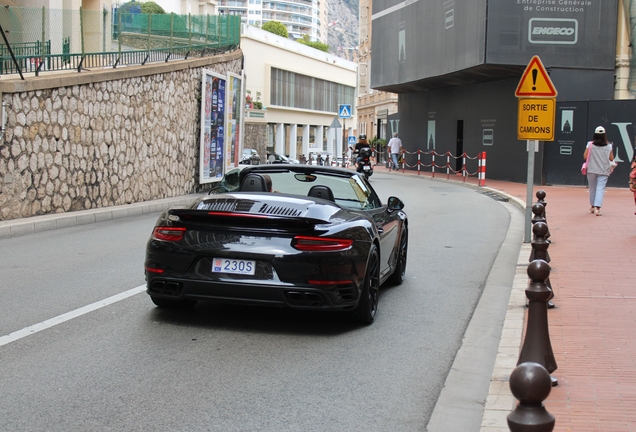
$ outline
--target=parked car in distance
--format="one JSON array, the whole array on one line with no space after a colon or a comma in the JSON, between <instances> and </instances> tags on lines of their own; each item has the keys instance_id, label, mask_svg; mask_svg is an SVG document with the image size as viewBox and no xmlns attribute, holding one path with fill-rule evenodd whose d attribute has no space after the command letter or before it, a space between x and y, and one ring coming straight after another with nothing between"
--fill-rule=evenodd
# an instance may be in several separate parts
<instances>
[{"instance_id":1,"label":"parked car in distance","mask_svg":"<svg viewBox=\"0 0 636 432\"><path fill-rule=\"evenodd\" d=\"M259 165L260 163L260 157L258 153L255 149L243 149L242 152L242 156L240 161L239 164L254 165Z\"/></svg>"},{"instance_id":2,"label":"parked car in distance","mask_svg":"<svg viewBox=\"0 0 636 432\"><path fill-rule=\"evenodd\" d=\"M286 156L273 153L272 155L268 153L267 156L267 163L274 164L299 164L299 161L296 159L292 159Z\"/></svg>"}]
</instances>

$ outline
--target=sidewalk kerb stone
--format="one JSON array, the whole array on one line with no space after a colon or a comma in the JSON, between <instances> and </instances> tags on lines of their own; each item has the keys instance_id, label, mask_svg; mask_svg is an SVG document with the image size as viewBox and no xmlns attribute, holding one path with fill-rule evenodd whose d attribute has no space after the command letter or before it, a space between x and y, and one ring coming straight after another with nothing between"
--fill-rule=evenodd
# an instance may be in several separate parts
<instances>
[{"instance_id":1,"label":"sidewalk kerb stone","mask_svg":"<svg viewBox=\"0 0 636 432\"><path fill-rule=\"evenodd\" d=\"M93 223L96 221L95 214L78 214L76 220L78 225L88 224Z\"/></svg>"},{"instance_id":2,"label":"sidewalk kerb stone","mask_svg":"<svg viewBox=\"0 0 636 432\"><path fill-rule=\"evenodd\" d=\"M54 219L45 219L33 223L34 231L35 232L41 232L56 229L57 227L57 221Z\"/></svg>"}]
</instances>

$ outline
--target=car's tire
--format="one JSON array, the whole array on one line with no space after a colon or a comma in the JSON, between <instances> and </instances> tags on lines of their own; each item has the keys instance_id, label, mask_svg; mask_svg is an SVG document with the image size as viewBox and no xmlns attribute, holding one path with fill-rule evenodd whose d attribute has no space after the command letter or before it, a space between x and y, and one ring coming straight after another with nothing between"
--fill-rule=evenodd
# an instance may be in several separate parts
<instances>
[{"instance_id":1,"label":"car's tire","mask_svg":"<svg viewBox=\"0 0 636 432\"><path fill-rule=\"evenodd\" d=\"M370 324L374 322L377 311L379 296L379 256L376 246L372 245L368 259L363 287L358 305L354 312L354 316L356 321L363 324Z\"/></svg>"},{"instance_id":2,"label":"car's tire","mask_svg":"<svg viewBox=\"0 0 636 432\"><path fill-rule=\"evenodd\" d=\"M394 285L398 285L402 284L405 278L405 273L407 261L408 243L408 229L406 225L404 225L403 228L398 249L398 255L395 269L391 276L389 277L388 282Z\"/></svg>"},{"instance_id":3,"label":"car's tire","mask_svg":"<svg viewBox=\"0 0 636 432\"><path fill-rule=\"evenodd\" d=\"M160 308L171 309L190 309L194 308L197 303L197 300L185 299L170 299L152 296L151 295L151 299L154 304Z\"/></svg>"}]
</instances>

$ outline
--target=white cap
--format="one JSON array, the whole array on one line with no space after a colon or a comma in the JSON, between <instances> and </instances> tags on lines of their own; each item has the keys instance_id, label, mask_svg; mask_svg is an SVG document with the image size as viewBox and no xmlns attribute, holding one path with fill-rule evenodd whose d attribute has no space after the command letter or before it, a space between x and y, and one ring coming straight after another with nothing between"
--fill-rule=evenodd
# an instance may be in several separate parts
<instances>
[{"instance_id":1,"label":"white cap","mask_svg":"<svg viewBox=\"0 0 636 432\"><path fill-rule=\"evenodd\" d=\"M595 130L595 134L605 134L605 130L602 126L598 126Z\"/></svg>"}]
</instances>

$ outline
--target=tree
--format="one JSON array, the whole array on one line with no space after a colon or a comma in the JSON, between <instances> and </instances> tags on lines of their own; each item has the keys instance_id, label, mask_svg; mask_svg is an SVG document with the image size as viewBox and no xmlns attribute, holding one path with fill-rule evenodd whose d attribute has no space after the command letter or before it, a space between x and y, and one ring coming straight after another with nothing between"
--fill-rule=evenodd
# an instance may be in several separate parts
<instances>
[{"instance_id":1,"label":"tree","mask_svg":"<svg viewBox=\"0 0 636 432\"><path fill-rule=\"evenodd\" d=\"M304 34L302 38L296 41L300 43L322 51L327 52L329 51L329 46L326 44L316 41L311 41L308 34Z\"/></svg>"},{"instance_id":2,"label":"tree","mask_svg":"<svg viewBox=\"0 0 636 432\"><path fill-rule=\"evenodd\" d=\"M140 13L141 9L141 3L137 2L133 0L122 4L121 5L118 9L119 13L127 14L130 13Z\"/></svg>"},{"instance_id":3,"label":"tree","mask_svg":"<svg viewBox=\"0 0 636 432\"><path fill-rule=\"evenodd\" d=\"M138 13L140 12L146 14L166 14L165 10L159 5L153 1L142 3L133 0L125 3L121 5L119 9L120 13Z\"/></svg>"},{"instance_id":4,"label":"tree","mask_svg":"<svg viewBox=\"0 0 636 432\"><path fill-rule=\"evenodd\" d=\"M285 38L288 38L288 33L287 29L283 23L276 21L268 21L262 25L262 29L269 32L273 33Z\"/></svg>"},{"instance_id":5,"label":"tree","mask_svg":"<svg viewBox=\"0 0 636 432\"><path fill-rule=\"evenodd\" d=\"M142 13L147 14L164 14L166 13L164 9L159 5L152 1L148 1L150 2L146 2L142 3L141 7Z\"/></svg>"}]
</instances>

